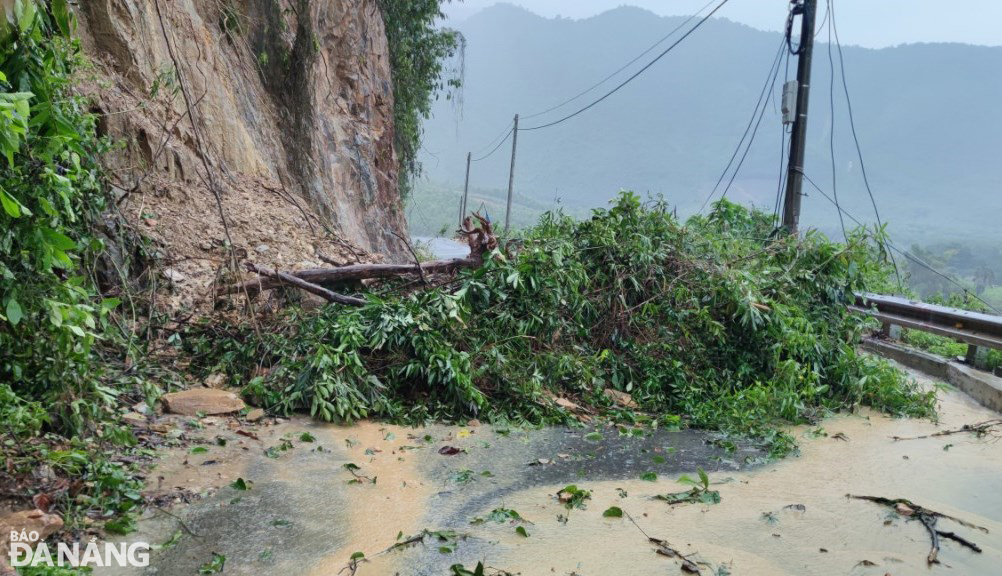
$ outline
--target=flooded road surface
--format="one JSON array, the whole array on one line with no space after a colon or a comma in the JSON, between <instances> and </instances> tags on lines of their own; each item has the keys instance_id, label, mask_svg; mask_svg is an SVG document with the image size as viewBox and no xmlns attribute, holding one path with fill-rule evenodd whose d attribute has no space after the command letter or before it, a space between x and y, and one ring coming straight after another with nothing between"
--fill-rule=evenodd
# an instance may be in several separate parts
<instances>
[{"instance_id":1,"label":"flooded road surface","mask_svg":"<svg viewBox=\"0 0 1002 576\"><path fill-rule=\"evenodd\" d=\"M367 423L349 427L326 426L300 420L254 429L260 440L234 436L227 446L183 458L169 458L152 475L164 489L181 486L205 496L189 505L148 513L128 540L174 544L155 553L146 574L193 574L216 553L226 557L224 574L264 574L451 575L453 563L472 569L478 564L525 575L612 575L683 574L681 559L658 554L647 536L658 539L696 563L702 574L767 575L1002 574L1002 443L968 433L896 442L890 436L917 436L998 417L956 391L940 390L940 422L890 419L873 413L829 418L818 427L797 428L801 456L755 466L762 454L742 446L730 454L708 443L707 434L663 431L638 437L608 429L497 430L487 426L406 428ZM921 524L879 504L845 497L849 494L910 499L913 503L987 528L988 534L940 518L937 528L969 539L984 549L980 555L944 539L937 566L926 566L930 538ZM694 477L697 466L706 470L721 502L670 505L652 496L691 489L676 480L684 473ZM569 508L556 496L568 483L591 492L581 508ZM433 533L408 545L390 548L426 530ZM238 476L251 484L245 492L229 486ZM620 507L625 517L603 517L609 507ZM356 551L366 557L347 569ZM95 574L128 573L97 568ZM293 445L281 450L283 436Z\"/></svg>"}]
</instances>

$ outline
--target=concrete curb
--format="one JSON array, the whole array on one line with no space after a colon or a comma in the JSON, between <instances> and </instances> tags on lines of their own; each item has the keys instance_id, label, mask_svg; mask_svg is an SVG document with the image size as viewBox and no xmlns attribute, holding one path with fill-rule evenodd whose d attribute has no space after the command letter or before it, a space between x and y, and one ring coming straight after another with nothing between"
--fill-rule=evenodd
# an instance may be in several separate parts
<instances>
[{"instance_id":1,"label":"concrete curb","mask_svg":"<svg viewBox=\"0 0 1002 576\"><path fill-rule=\"evenodd\" d=\"M863 349L898 362L903 365L927 374L932 377L945 381L963 391L980 404L990 409L1002 412L1002 378L985 371L978 370L959 362L951 361L942 357L922 351L909 348L886 341L867 338L860 344Z\"/></svg>"}]
</instances>

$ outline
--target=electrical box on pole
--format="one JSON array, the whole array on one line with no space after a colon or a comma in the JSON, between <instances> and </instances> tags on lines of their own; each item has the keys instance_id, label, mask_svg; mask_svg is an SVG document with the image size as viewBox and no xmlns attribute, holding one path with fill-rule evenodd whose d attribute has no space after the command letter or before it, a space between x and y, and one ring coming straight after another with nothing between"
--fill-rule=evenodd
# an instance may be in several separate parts
<instances>
[{"instance_id":1,"label":"electrical box on pole","mask_svg":"<svg viewBox=\"0 0 1002 576\"><path fill-rule=\"evenodd\" d=\"M793 123L796 116L797 94L799 86L797 80L791 80L784 85L783 90L781 110L782 112L782 121L785 126Z\"/></svg>"},{"instance_id":2,"label":"electrical box on pole","mask_svg":"<svg viewBox=\"0 0 1002 576\"><path fill-rule=\"evenodd\" d=\"M791 35L795 16L801 16L800 45L794 53L798 55L797 90L791 140L791 145L783 215L783 226L789 233L796 233L799 222L803 181L806 140L807 120L815 23L817 10L817 0L791 0L792 5L787 27L788 43L792 45Z\"/></svg>"}]
</instances>

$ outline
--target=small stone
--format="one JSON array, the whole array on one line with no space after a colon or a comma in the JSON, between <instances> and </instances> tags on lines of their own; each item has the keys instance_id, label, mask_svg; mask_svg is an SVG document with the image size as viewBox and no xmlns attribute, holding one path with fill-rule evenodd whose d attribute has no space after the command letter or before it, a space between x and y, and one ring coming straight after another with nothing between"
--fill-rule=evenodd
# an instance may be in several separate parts
<instances>
[{"instance_id":1,"label":"small stone","mask_svg":"<svg viewBox=\"0 0 1002 576\"><path fill-rule=\"evenodd\" d=\"M605 389L604 394L616 404L624 408L633 409L637 407L637 405L630 394L612 389Z\"/></svg>"},{"instance_id":2,"label":"small stone","mask_svg":"<svg viewBox=\"0 0 1002 576\"><path fill-rule=\"evenodd\" d=\"M910 507L903 503L899 503L894 507L898 513L903 516L909 516L913 515L915 511Z\"/></svg>"},{"instance_id":3,"label":"small stone","mask_svg":"<svg viewBox=\"0 0 1002 576\"><path fill-rule=\"evenodd\" d=\"M146 402L140 402L132 406L132 411L141 414L145 415L150 413L151 411L149 407Z\"/></svg>"},{"instance_id":4,"label":"small stone","mask_svg":"<svg viewBox=\"0 0 1002 576\"><path fill-rule=\"evenodd\" d=\"M170 413L192 416L199 414L210 415L226 414L242 410L245 406L243 401L234 393L215 389L201 388L166 394L161 398L166 408Z\"/></svg>"},{"instance_id":5,"label":"small stone","mask_svg":"<svg viewBox=\"0 0 1002 576\"><path fill-rule=\"evenodd\" d=\"M477 427L481 425L480 421L477 419L472 419L467 422L467 426L470 427Z\"/></svg>"},{"instance_id":6,"label":"small stone","mask_svg":"<svg viewBox=\"0 0 1002 576\"><path fill-rule=\"evenodd\" d=\"M205 379L203 383L206 387L216 389L220 389L224 387L226 383L227 379L226 375L219 373L213 373Z\"/></svg>"},{"instance_id":7,"label":"small stone","mask_svg":"<svg viewBox=\"0 0 1002 576\"><path fill-rule=\"evenodd\" d=\"M245 418L248 422L256 422L262 419L265 415L265 411L259 408L255 408L248 412Z\"/></svg>"},{"instance_id":8,"label":"small stone","mask_svg":"<svg viewBox=\"0 0 1002 576\"><path fill-rule=\"evenodd\" d=\"M259 244L259 245L255 247L255 251L259 253L259 254L263 254L269 251L270 247L266 244Z\"/></svg>"},{"instance_id":9,"label":"small stone","mask_svg":"<svg viewBox=\"0 0 1002 576\"><path fill-rule=\"evenodd\" d=\"M183 282L187 278L184 274L177 270L172 268L166 268L162 271L162 275L168 280L174 283L179 283Z\"/></svg>"},{"instance_id":10,"label":"small stone","mask_svg":"<svg viewBox=\"0 0 1002 576\"><path fill-rule=\"evenodd\" d=\"M146 425L147 421L145 416L137 412L128 412L122 416L122 420L127 423L131 425L136 425L141 426Z\"/></svg>"}]
</instances>

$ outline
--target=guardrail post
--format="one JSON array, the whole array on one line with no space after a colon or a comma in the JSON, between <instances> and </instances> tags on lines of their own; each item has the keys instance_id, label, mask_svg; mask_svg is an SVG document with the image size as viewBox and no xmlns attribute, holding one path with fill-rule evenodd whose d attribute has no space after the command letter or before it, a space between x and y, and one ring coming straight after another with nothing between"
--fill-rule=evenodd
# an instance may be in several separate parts
<instances>
[{"instance_id":1,"label":"guardrail post","mask_svg":"<svg viewBox=\"0 0 1002 576\"><path fill-rule=\"evenodd\" d=\"M977 354L977 348L975 345L969 344L967 348L967 354L966 352L965 362L969 365L973 366L976 360Z\"/></svg>"}]
</instances>

